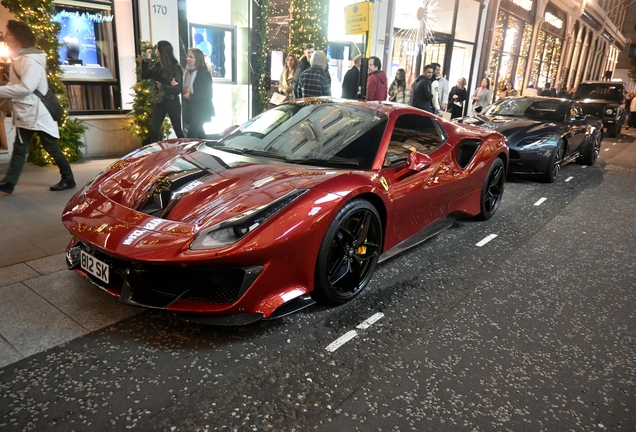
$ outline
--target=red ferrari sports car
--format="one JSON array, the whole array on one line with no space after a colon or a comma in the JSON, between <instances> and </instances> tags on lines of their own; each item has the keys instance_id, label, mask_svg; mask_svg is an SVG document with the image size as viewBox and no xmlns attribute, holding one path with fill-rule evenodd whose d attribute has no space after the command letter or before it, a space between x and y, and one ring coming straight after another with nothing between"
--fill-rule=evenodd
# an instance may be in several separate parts
<instances>
[{"instance_id":1,"label":"red ferrari sports car","mask_svg":"<svg viewBox=\"0 0 636 432\"><path fill-rule=\"evenodd\" d=\"M127 304L172 311L187 320L228 325L245 324L264 319L280 317L316 302L339 304L356 297L368 283L378 263L449 227L457 217L489 218L496 212L503 194L508 155L505 138L497 132L451 123L413 107L385 102L359 102L319 98L295 101L262 113L219 140L167 140L138 149L110 166L79 191L66 206L61 219L73 237L66 253L69 268Z\"/></svg>"}]
</instances>

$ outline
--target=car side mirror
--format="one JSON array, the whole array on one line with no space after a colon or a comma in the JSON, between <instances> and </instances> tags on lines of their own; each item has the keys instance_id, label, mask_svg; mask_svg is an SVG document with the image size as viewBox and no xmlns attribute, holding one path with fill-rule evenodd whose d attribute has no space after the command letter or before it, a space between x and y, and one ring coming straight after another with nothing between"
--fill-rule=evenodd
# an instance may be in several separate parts
<instances>
[{"instance_id":1,"label":"car side mirror","mask_svg":"<svg viewBox=\"0 0 636 432\"><path fill-rule=\"evenodd\" d=\"M429 155L415 151L409 154L408 159L407 166L409 170L418 172L426 169L431 166L433 162Z\"/></svg>"}]
</instances>

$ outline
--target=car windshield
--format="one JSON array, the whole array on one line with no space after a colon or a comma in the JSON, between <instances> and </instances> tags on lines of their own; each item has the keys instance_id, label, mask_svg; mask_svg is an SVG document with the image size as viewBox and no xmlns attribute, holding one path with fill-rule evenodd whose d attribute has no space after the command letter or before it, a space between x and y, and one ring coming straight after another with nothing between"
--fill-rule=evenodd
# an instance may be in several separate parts
<instances>
[{"instance_id":1,"label":"car windshield","mask_svg":"<svg viewBox=\"0 0 636 432\"><path fill-rule=\"evenodd\" d=\"M208 143L211 147L234 153L255 155L272 158L293 163L330 167L356 167L360 169L370 169L374 161L387 123L387 117L377 112L347 104L330 103L323 100L287 104L272 109L254 118L217 143Z\"/></svg>"},{"instance_id":2,"label":"car windshield","mask_svg":"<svg viewBox=\"0 0 636 432\"><path fill-rule=\"evenodd\" d=\"M580 84L577 88L574 98L575 100L594 99L599 99L611 101L622 102L623 98L623 85L598 83L600 84Z\"/></svg>"},{"instance_id":3,"label":"car windshield","mask_svg":"<svg viewBox=\"0 0 636 432\"><path fill-rule=\"evenodd\" d=\"M563 121L567 107L567 101L519 98L513 99L502 99L496 102L488 108L484 115L492 116L522 117L548 121Z\"/></svg>"}]
</instances>

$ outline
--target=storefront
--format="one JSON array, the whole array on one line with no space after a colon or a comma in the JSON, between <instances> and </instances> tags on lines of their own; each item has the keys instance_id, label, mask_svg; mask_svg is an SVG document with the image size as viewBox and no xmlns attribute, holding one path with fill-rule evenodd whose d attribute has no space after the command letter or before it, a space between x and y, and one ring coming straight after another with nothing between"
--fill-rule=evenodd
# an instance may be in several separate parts
<instances>
[{"instance_id":1,"label":"storefront","mask_svg":"<svg viewBox=\"0 0 636 432\"><path fill-rule=\"evenodd\" d=\"M466 78L469 89L474 85L471 81L471 72L474 67L478 30L482 16L481 2L473 0L458 0L433 3L434 7L430 11L428 16L422 14L422 1L406 0L396 0L392 37L389 47L390 58L386 71L391 81L399 68L406 70L408 84L413 82L421 72L421 68L426 64L435 63L442 65L443 75L448 79L451 86L455 84L459 78ZM421 29L423 23L428 25L425 35ZM424 53L418 58L421 46Z\"/></svg>"},{"instance_id":2,"label":"storefront","mask_svg":"<svg viewBox=\"0 0 636 432\"><path fill-rule=\"evenodd\" d=\"M535 57L533 64L530 80L535 83L535 87L544 88L549 82L553 88L560 84L557 75L562 54L566 27L567 14L555 7L552 3L547 3L538 37Z\"/></svg>"},{"instance_id":3,"label":"storefront","mask_svg":"<svg viewBox=\"0 0 636 432\"><path fill-rule=\"evenodd\" d=\"M251 86L249 82L249 43L251 19L251 2L247 0L232 0L215 3L213 8L208 0L156 0L151 4L137 0L139 8L140 38L155 44L160 40L169 40L183 62L188 48L197 47L204 52L213 76L213 103L216 110L211 122L204 124L205 133L210 134L219 133L230 125L241 124L249 119L251 107Z\"/></svg>"},{"instance_id":4,"label":"storefront","mask_svg":"<svg viewBox=\"0 0 636 432\"><path fill-rule=\"evenodd\" d=\"M491 88L495 96L504 89L508 82L512 83L514 88L518 90L522 89L526 80L526 72L533 34L536 11L536 2L529 0L501 0L500 7L497 15L491 50L490 61L488 67L488 77L491 83Z\"/></svg>"}]
</instances>

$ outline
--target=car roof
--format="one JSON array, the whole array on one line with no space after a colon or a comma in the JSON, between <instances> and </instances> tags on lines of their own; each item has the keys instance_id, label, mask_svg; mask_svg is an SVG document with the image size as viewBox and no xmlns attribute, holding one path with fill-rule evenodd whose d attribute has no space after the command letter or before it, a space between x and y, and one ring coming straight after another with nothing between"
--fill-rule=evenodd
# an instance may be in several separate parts
<instances>
[{"instance_id":1,"label":"car roof","mask_svg":"<svg viewBox=\"0 0 636 432\"><path fill-rule=\"evenodd\" d=\"M297 99L292 100L287 104L319 104L330 103L355 106L379 112L388 116L395 111L407 110L420 113L425 112L421 110L405 104L401 104L387 101L363 101L340 98L328 97L324 97ZM431 114L430 116L437 117Z\"/></svg>"},{"instance_id":2,"label":"car roof","mask_svg":"<svg viewBox=\"0 0 636 432\"><path fill-rule=\"evenodd\" d=\"M614 85L620 85L624 87L625 83L621 81L584 81L586 82L582 82L578 85L584 84L601 85L609 85L607 86Z\"/></svg>"}]
</instances>

